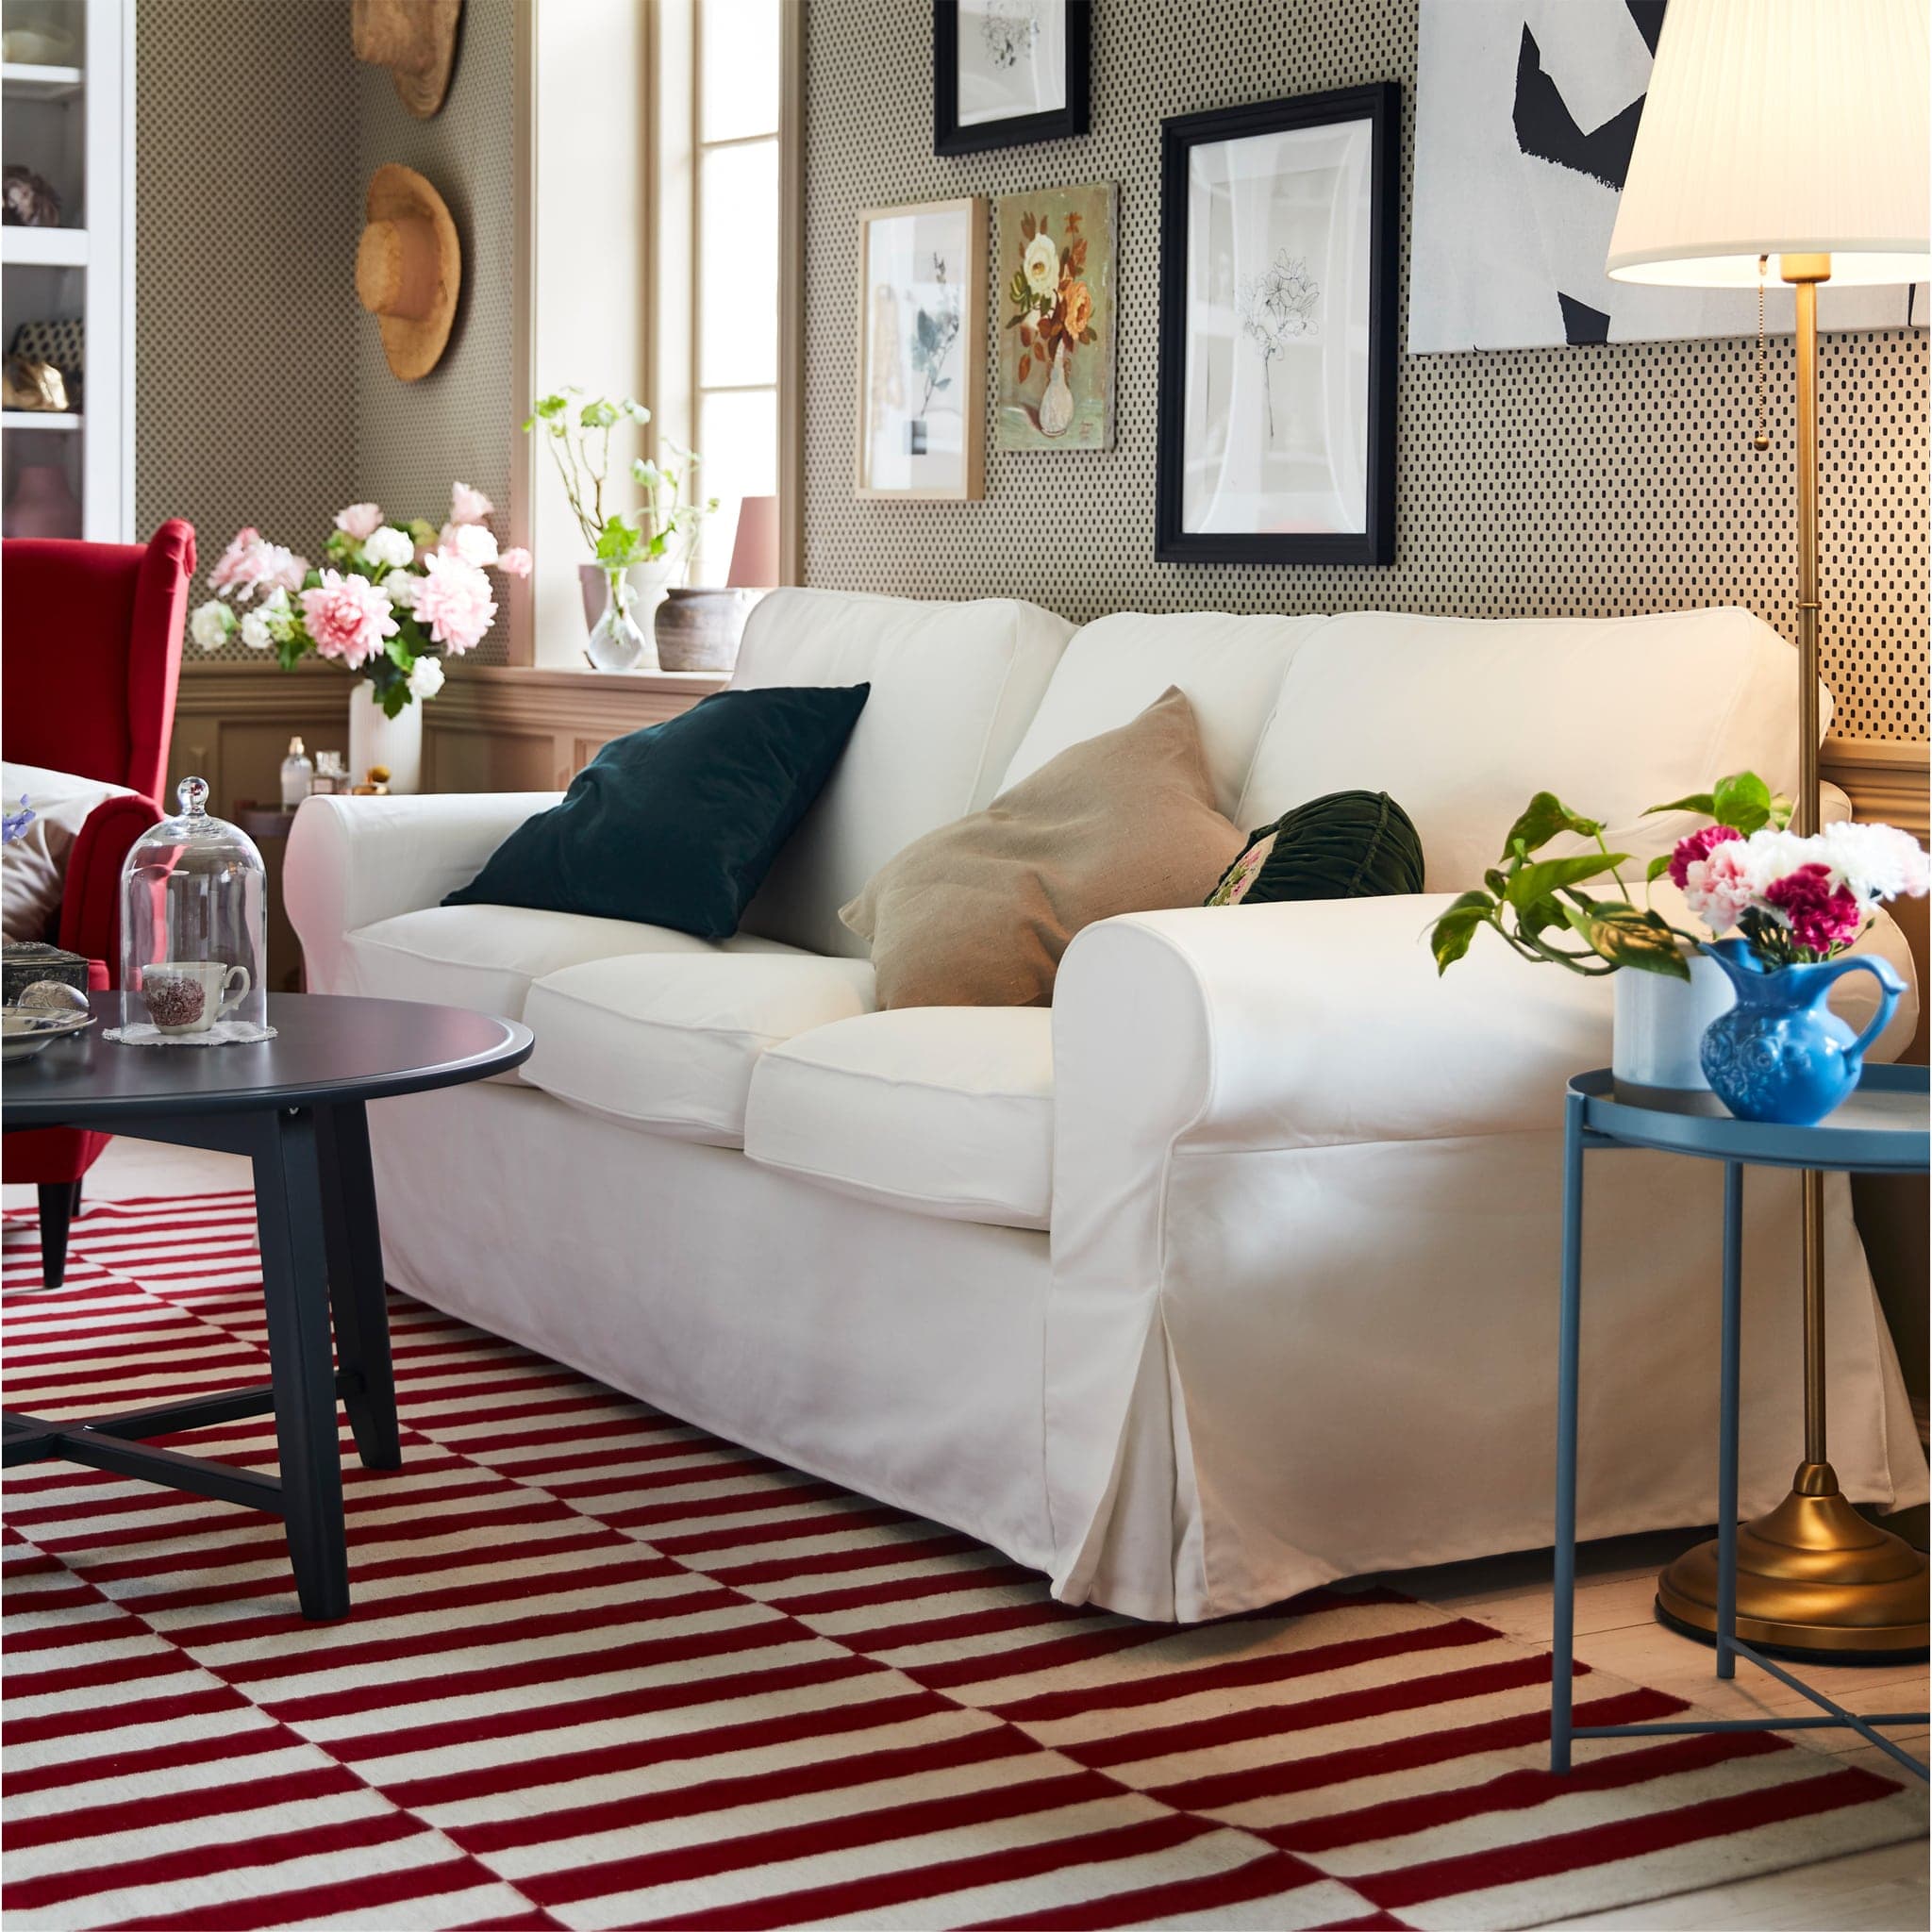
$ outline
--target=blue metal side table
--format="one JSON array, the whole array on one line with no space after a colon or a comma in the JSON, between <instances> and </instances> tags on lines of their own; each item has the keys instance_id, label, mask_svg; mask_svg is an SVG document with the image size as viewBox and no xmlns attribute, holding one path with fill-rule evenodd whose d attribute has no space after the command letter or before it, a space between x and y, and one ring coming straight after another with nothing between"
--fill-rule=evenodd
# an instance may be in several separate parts
<instances>
[{"instance_id":1,"label":"blue metal side table","mask_svg":"<svg viewBox=\"0 0 1932 1932\"><path fill-rule=\"evenodd\" d=\"M1928 1088L1926 1068L1867 1065L1857 1089L1834 1113L1810 1127L1790 1127L1618 1101L1608 1069L1578 1074L1567 1087L1558 1384L1551 1769L1559 1774L1570 1770L1573 1740L1580 1738L1850 1727L1924 1780L1928 1769L1877 1731L1879 1726L1925 1725L1927 1712L1854 1715L1740 1640L1736 1630L1740 1292L1743 1175L1746 1165L1872 1174L1925 1173L1928 1166ZM1716 1677L1731 1679L1741 1657L1821 1707L1819 1716L1592 1726L1573 1724L1573 1698L1581 1253L1586 1152L1641 1147L1725 1163L1718 1492L1718 1623L1715 1644Z\"/></svg>"}]
</instances>

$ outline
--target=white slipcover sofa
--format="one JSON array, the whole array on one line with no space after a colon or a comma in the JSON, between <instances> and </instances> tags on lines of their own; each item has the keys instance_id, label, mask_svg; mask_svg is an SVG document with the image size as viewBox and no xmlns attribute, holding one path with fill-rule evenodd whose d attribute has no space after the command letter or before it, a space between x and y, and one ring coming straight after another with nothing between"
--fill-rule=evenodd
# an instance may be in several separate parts
<instances>
[{"instance_id":1,"label":"white slipcover sofa","mask_svg":"<svg viewBox=\"0 0 1932 1932\"><path fill-rule=\"evenodd\" d=\"M1621 848L1654 852L1674 832L1640 822L1643 808L1745 766L1793 789L1794 663L1787 642L1744 611L1718 609L1607 621L1477 622L1412 616L1112 615L1080 628L1015 601L938 604L790 590L761 603L748 628L735 684L872 682L872 696L835 775L730 941L528 909L439 905L548 793L310 800L291 834L286 890L313 990L457 1003L528 1021L537 1048L519 1076L372 1108L389 1274L400 1288L790 1465L971 1533L1051 1575L1057 1594L1151 1619L1198 1619L1264 1605L1330 1578L1548 1541L1563 1081L1609 1058L1609 986L1524 962L1486 937L1440 982L1424 940L1431 918L1492 860L1514 812L1541 786L1606 817ZM1172 911L1105 921L1074 940L1050 1009L874 1009L870 963L836 912L885 858L1083 739L1128 720L1173 682L1193 701L1221 807L1245 828L1341 787L1388 788L1422 831L1429 891L1422 897ZM1707 1521L1712 1506L1720 1178L1707 1165L1629 1152L1593 1163L1589 1202L1582 1530L1593 1536ZM1829 1190L1832 1457L1851 1496L1902 1507L1925 1495L1925 1469L1841 1182ZM1795 1181L1754 1174L1748 1185L1745 1504L1769 1507L1800 1455ZM746 1478L745 1519L788 1552L839 1547L838 1502ZM1889 921L1872 941L1911 972ZM1909 1034L1914 993L1880 1052Z\"/></svg>"}]
</instances>

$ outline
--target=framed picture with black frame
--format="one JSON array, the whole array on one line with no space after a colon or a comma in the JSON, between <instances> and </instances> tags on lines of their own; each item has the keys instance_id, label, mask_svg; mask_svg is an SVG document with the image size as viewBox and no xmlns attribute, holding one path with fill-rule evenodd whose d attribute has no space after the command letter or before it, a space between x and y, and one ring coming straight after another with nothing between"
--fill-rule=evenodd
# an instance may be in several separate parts
<instances>
[{"instance_id":1,"label":"framed picture with black frame","mask_svg":"<svg viewBox=\"0 0 1932 1932\"><path fill-rule=\"evenodd\" d=\"M1088 133L1091 0L934 0L935 154L957 156L1082 135Z\"/></svg>"},{"instance_id":2,"label":"framed picture with black frame","mask_svg":"<svg viewBox=\"0 0 1932 1932\"><path fill-rule=\"evenodd\" d=\"M1163 562L1386 565L1393 561L1400 84L1388 82L1167 119L1162 125L1162 215L1156 558Z\"/></svg>"}]
</instances>

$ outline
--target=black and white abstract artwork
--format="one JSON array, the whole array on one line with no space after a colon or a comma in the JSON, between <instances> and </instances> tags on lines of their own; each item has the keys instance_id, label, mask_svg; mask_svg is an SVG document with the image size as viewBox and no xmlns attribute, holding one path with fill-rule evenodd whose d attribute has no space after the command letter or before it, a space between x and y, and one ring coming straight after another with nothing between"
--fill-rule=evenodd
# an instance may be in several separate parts
<instances>
[{"instance_id":1,"label":"black and white abstract artwork","mask_svg":"<svg viewBox=\"0 0 1932 1932\"><path fill-rule=\"evenodd\" d=\"M1408 348L1410 354L1750 334L1757 324L1756 291L1684 290L1611 281L1604 269L1665 8L1665 0L1421 0ZM1821 291L1820 325L1829 330L1924 325L1924 290L1825 288ZM1794 328L1792 295L1774 280L1767 304L1767 326L1776 334Z\"/></svg>"}]
</instances>

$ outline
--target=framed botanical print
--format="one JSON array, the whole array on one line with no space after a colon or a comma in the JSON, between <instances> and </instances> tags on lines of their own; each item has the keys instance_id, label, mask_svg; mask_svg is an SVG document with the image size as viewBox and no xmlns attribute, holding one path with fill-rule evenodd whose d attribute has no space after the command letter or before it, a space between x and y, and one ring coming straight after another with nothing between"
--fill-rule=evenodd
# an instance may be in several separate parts
<instances>
[{"instance_id":1,"label":"framed botanical print","mask_svg":"<svg viewBox=\"0 0 1932 1932\"><path fill-rule=\"evenodd\" d=\"M1088 133L1091 0L934 0L935 154L956 156Z\"/></svg>"},{"instance_id":2,"label":"framed botanical print","mask_svg":"<svg viewBox=\"0 0 1932 1932\"><path fill-rule=\"evenodd\" d=\"M986 209L983 197L869 210L860 217L858 335L857 492L858 497L966 501L983 496Z\"/></svg>"},{"instance_id":3,"label":"framed botanical print","mask_svg":"<svg viewBox=\"0 0 1932 1932\"><path fill-rule=\"evenodd\" d=\"M1117 188L1108 182L1002 197L997 205L996 258L998 348L994 416L994 446L1000 450L1110 449L1114 439L1117 310Z\"/></svg>"},{"instance_id":4,"label":"framed botanical print","mask_svg":"<svg viewBox=\"0 0 1932 1932\"><path fill-rule=\"evenodd\" d=\"M1385 83L1166 120L1162 127L1162 239L1156 556L1165 562L1389 564L1393 558L1399 85Z\"/></svg>"}]
</instances>

